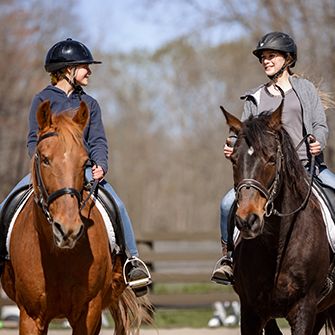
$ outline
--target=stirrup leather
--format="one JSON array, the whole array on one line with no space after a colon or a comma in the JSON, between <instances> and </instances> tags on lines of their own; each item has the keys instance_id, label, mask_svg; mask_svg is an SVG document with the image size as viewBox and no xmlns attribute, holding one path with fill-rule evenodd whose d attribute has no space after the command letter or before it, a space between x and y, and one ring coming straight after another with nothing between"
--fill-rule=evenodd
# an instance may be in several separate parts
<instances>
[{"instance_id":1,"label":"stirrup leather","mask_svg":"<svg viewBox=\"0 0 335 335\"><path fill-rule=\"evenodd\" d=\"M137 288L147 286L151 284L152 282L152 280L150 272L148 268L144 262L142 260L135 256L130 257L132 258L127 259L123 267L123 277L126 285L130 287L131 288ZM134 261L136 261L138 262L143 266L145 270L148 275L148 277L133 281L128 281L126 271L126 269L129 262L130 264Z\"/></svg>"}]
</instances>

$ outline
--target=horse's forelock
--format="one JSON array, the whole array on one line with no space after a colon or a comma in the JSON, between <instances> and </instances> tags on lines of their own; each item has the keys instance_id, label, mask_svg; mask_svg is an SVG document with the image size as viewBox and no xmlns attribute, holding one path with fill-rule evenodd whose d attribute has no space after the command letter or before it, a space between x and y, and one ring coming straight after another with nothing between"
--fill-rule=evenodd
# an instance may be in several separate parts
<instances>
[{"instance_id":1,"label":"horse's forelock","mask_svg":"<svg viewBox=\"0 0 335 335\"><path fill-rule=\"evenodd\" d=\"M61 140L66 144L74 140L76 144L81 144L83 141L82 131L78 124L76 123L72 120L72 114L68 112L64 112L53 116L53 123L57 132L59 135Z\"/></svg>"},{"instance_id":2,"label":"horse's forelock","mask_svg":"<svg viewBox=\"0 0 335 335\"><path fill-rule=\"evenodd\" d=\"M249 119L244 122L243 127L242 133L249 147L253 147L257 151L265 153L269 150L273 149L268 147L269 142L268 139L268 135L267 131L272 131L272 129L268 127L270 117L267 113L263 113L258 116L253 116L249 117Z\"/></svg>"}]
</instances>

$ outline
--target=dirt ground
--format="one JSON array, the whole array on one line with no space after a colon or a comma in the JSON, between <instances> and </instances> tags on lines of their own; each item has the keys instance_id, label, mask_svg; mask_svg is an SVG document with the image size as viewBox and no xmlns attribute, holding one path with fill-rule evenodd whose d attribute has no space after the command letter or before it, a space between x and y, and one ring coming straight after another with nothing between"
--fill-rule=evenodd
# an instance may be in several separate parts
<instances>
[{"instance_id":1,"label":"dirt ground","mask_svg":"<svg viewBox=\"0 0 335 335\"><path fill-rule=\"evenodd\" d=\"M141 330L140 335L239 335L240 333L239 329L235 329L225 328L221 327L221 328L212 329L206 328L197 329L193 328L169 329L147 330ZM47 333L50 335L71 335L71 330L51 330ZM0 329L0 335L18 335L18 330L16 329ZM112 335L114 334L113 330L102 330L100 335ZM289 335L291 331L287 330L283 332L285 335Z\"/></svg>"}]
</instances>

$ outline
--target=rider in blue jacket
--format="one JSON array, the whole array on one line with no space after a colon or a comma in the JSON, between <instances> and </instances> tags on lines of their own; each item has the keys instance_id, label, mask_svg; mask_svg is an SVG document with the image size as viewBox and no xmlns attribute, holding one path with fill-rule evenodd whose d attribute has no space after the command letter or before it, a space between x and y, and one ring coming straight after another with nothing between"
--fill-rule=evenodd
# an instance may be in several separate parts
<instances>
[{"instance_id":1,"label":"rider in blue jacket","mask_svg":"<svg viewBox=\"0 0 335 335\"><path fill-rule=\"evenodd\" d=\"M117 195L112 187L104 178L108 170L108 145L102 120L100 107L97 101L85 92L82 87L87 85L91 72L90 65L102 63L94 60L92 54L86 46L80 42L71 39L67 39L59 42L52 46L47 54L45 62L45 70L50 73L51 79L51 83L34 97L32 103L29 118L29 129L27 143L28 151L31 158L34 154L37 142L37 138L38 126L36 116L37 109L41 102L48 100L50 101L51 109L53 113L59 113L68 110L78 109L81 101L86 103L90 112L90 117L89 122L84 131L84 142L89 154L89 158L95 163L91 168L86 170L86 176L88 180L98 180L100 185L109 193L117 207L118 212L122 223L127 253L129 258L127 263L126 279L127 283L131 286L139 297L147 292L147 287L151 282L150 275L146 266L138 257L138 252L131 222L125 207L121 200ZM16 189L30 182L30 176L26 176L14 189L11 193Z\"/></svg>"}]
</instances>

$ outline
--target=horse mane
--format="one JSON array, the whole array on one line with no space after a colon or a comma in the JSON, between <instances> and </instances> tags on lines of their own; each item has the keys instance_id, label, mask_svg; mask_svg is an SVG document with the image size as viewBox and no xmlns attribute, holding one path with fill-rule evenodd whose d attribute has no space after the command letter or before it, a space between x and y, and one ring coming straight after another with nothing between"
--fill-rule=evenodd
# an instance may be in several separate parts
<instances>
[{"instance_id":1,"label":"horse mane","mask_svg":"<svg viewBox=\"0 0 335 335\"><path fill-rule=\"evenodd\" d=\"M285 180L289 183L294 191L299 194L304 189L305 185L303 181L306 175L306 172L301 162L291 139L288 133L281 125L278 129L274 129L270 124L271 112L264 112L256 116L250 116L243 124L242 133L248 145L253 147L256 152L261 152L268 155L276 149L269 147L269 136L277 135L281 144L282 152L284 158L282 167L285 176Z\"/></svg>"}]
</instances>

